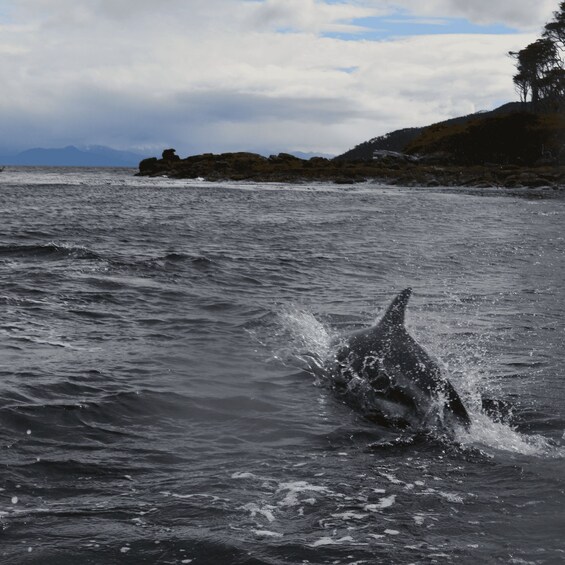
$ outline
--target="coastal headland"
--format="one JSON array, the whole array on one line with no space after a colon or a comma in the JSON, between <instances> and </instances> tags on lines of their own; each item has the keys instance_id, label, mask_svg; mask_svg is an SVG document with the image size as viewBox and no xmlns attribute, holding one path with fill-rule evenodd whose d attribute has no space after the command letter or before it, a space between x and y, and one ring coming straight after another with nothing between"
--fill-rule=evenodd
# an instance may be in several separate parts
<instances>
[{"instance_id":1,"label":"coastal headland","mask_svg":"<svg viewBox=\"0 0 565 565\"><path fill-rule=\"evenodd\" d=\"M457 118L423 128L411 128L394 132L363 143L334 159L315 157L305 160L284 152L267 157L251 152L236 152L217 154L207 153L180 158L174 149L164 149L161 158L145 158L139 165L139 176L167 176L171 178L200 178L211 181L229 180L242 181L299 183L308 182L332 182L338 184L347 184L372 181L401 186L437 186L531 188L548 187L558 189L565 189L565 116L561 113L535 113L523 110L523 106L516 102L493 111Z\"/></svg>"},{"instance_id":2,"label":"coastal headland","mask_svg":"<svg viewBox=\"0 0 565 565\"><path fill-rule=\"evenodd\" d=\"M491 187L524 187L535 188L542 187L565 188L565 166L547 166L527 167L512 165L483 165L465 166L430 164L415 162L398 162L394 158L371 161L337 161L320 158L303 160L288 154L279 154L268 158L252 153L240 153L206 154L193 156L175 161L168 159L146 159L140 165L139 176L166 176L172 178L204 179L210 181L232 180L239 181L300 183L309 182L332 182L338 184L351 184L371 180L391 185L406 186L462 186L486 188Z\"/></svg>"}]
</instances>

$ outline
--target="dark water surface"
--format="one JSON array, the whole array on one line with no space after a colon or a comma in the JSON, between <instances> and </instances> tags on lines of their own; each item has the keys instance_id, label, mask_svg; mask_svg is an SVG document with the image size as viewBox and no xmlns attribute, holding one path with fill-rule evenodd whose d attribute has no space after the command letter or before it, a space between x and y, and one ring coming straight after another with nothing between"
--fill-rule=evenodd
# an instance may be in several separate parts
<instances>
[{"instance_id":1,"label":"dark water surface","mask_svg":"<svg viewBox=\"0 0 565 565\"><path fill-rule=\"evenodd\" d=\"M545 200L494 192L486 195L440 190L389 189L369 184L354 187L223 184L136 178L124 170L15 169L0 174L0 562L4 564L192 563L196 564L565 563L565 199L552 193ZM371 323L395 294L409 285L415 290L408 309L408 329L440 363L468 406L474 421L469 433L459 432L454 442L418 438L408 445L383 444L393 433L366 422L305 371L297 356L308 349L323 356L333 335ZM511 403L510 419L497 423L479 410L481 393Z\"/></svg>"}]
</instances>

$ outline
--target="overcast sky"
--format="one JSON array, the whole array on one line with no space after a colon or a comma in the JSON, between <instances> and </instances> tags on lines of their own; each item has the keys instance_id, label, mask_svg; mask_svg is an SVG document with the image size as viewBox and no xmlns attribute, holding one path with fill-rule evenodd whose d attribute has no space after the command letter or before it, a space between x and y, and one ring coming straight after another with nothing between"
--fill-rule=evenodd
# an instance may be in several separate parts
<instances>
[{"instance_id":1,"label":"overcast sky","mask_svg":"<svg viewBox=\"0 0 565 565\"><path fill-rule=\"evenodd\" d=\"M292 150L338 154L372 137L403 127L424 125L455 116L492 108L517 98L512 84L513 62L506 54L535 40L558 6L558 0L151 0L0 0L0 67L3 79L0 94L1 152L37 147L98 144L155 155L165 147L175 147L182 156L193 153L250 150L268 154Z\"/></svg>"}]
</instances>

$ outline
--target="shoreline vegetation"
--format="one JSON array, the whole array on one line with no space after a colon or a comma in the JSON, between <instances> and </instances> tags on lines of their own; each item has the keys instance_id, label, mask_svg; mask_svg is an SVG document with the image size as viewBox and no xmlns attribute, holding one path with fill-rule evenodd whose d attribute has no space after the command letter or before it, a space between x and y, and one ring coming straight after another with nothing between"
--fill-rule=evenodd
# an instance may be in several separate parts
<instances>
[{"instance_id":1,"label":"shoreline vegetation","mask_svg":"<svg viewBox=\"0 0 565 565\"><path fill-rule=\"evenodd\" d=\"M332 159L317 157L306 160L284 153L267 157L247 152L196 155L181 159L172 148L164 150L161 159L149 158L140 162L138 174L142 176L167 176L175 178L200 178L213 181L226 180L293 183L315 181L349 184L371 180L386 184L403 186L516 187L565 189L565 32L565 0L561 0L553 20L545 25L542 37L518 52L509 53L516 61L517 70L513 80L521 101L507 104L494 110L456 118L422 128L406 128L369 140Z\"/></svg>"}]
</instances>

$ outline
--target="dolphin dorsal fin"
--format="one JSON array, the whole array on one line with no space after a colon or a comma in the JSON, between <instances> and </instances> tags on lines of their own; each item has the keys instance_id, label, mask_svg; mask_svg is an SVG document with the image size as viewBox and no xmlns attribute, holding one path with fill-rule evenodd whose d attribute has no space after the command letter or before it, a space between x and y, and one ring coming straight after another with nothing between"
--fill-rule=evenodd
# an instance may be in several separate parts
<instances>
[{"instance_id":1,"label":"dolphin dorsal fin","mask_svg":"<svg viewBox=\"0 0 565 565\"><path fill-rule=\"evenodd\" d=\"M384 324L388 326L404 326L405 312L407 304L412 292L412 288L407 288L399 293L389 306L382 319L381 324Z\"/></svg>"}]
</instances>

